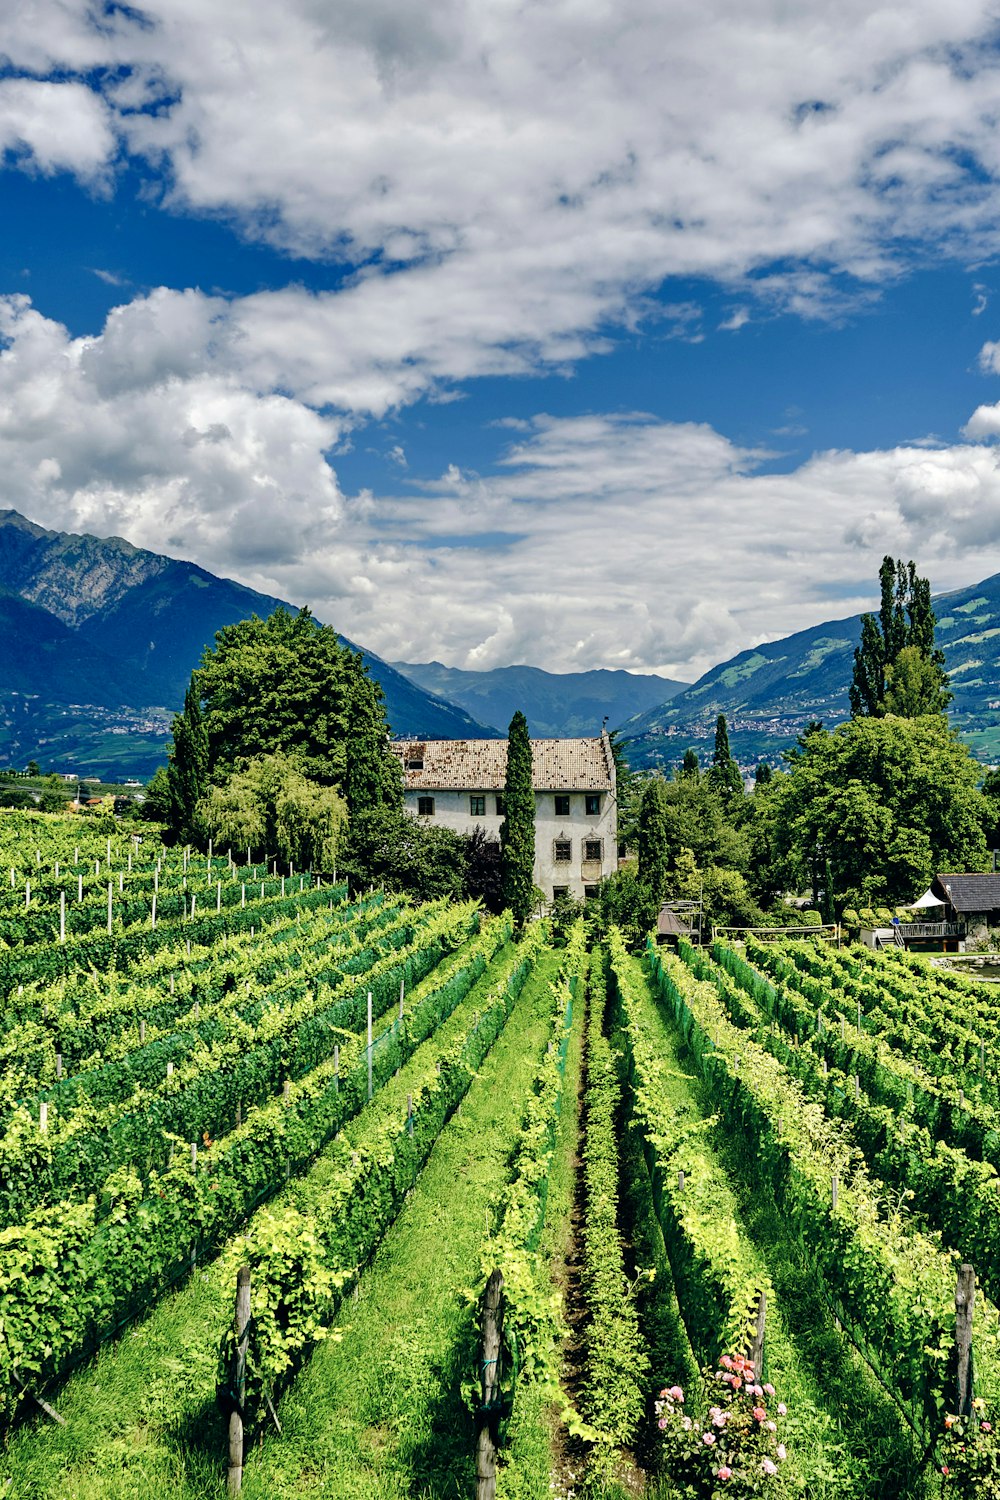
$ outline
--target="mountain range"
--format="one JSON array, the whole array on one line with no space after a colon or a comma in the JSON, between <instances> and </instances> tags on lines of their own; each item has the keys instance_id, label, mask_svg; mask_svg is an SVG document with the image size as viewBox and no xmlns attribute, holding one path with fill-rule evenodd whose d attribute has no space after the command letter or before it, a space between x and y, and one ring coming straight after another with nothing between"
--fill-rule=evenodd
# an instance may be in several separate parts
<instances>
[{"instance_id":1,"label":"mountain range","mask_svg":"<svg viewBox=\"0 0 1000 1500\"><path fill-rule=\"evenodd\" d=\"M139 549L119 538L102 539L46 530L12 510L0 511L0 764L22 765L33 757L46 769L67 769L110 777L148 776L164 759L173 714L180 707L191 672L219 629L255 613L265 616L289 604L214 575L197 566ZM360 653L385 692L390 723L398 735L432 738L495 737L498 731L478 723L464 710L423 690L380 658L340 637Z\"/></svg>"},{"instance_id":2,"label":"mountain range","mask_svg":"<svg viewBox=\"0 0 1000 1500\"><path fill-rule=\"evenodd\" d=\"M556 674L533 666L515 665L477 671L449 668L436 661L428 663L395 662L391 665L422 688L464 708L473 717L506 733L513 713L519 708L526 716L532 735L539 738L584 737L598 734L605 718L612 729L630 717L660 706L688 684L664 677L604 669Z\"/></svg>"},{"instance_id":3,"label":"mountain range","mask_svg":"<svg viewBox=\"0 0 1000 1500\"><path fill-rule=\"evenodd\" d=\"M854 651L860 639L861 615L824 623L781 639L754 647L713 668L666 703L634 715L619 731L632 765L638 769L678 764L688 745L704 756L712 750L717 714L726 714L732 753L747 769L763 758L775 764L811 718L833 725L849 716L848 691L852 676ZM954 699L950 711L950 721L980 760L993 765L1000 757L1000 574L972 586L935 596L936 642L943 650Z\"/></svg>"}]
</instances>

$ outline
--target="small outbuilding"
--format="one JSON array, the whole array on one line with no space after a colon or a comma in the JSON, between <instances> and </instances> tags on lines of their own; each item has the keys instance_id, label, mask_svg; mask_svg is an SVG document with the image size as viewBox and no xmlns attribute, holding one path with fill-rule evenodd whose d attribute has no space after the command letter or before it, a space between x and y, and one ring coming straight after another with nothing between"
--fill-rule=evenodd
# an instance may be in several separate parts
<instances>
[{"instance_id":1,"label":"small outbuilding","mask_svg":"<svg viewBox=\"0 0 1000 1500\"><path fill-rule=\"evenodd\" d=\"M991 929L1000 928L1000 873L937 873L927 894L937 898L946 924L960 926L965 939L974 941L986 937Z\"/></svg>"}]
</instances>

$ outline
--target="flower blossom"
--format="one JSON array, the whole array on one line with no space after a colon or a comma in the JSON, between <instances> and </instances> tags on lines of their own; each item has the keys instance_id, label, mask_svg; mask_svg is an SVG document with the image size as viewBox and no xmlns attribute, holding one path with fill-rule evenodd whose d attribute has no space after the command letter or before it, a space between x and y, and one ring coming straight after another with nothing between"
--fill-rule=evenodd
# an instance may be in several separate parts
<instances>
[{"instance_id":1,"label":"flower blossom","mask_svg":"<svg viewBox=\"0 0 1000 1500\"><path fill-rule=\"evenodd\" d=\"M787 1414L787 1408L784 1402L779 1402L777 1408L778 1415L783 1416Z\"/></svg>"},{"instance_id":2,"label":"flower blossom","mask_svg":"<svg viewBox=\"0 0 1000 1500\"><path fill-rule=\"evenodd\" d=\"M678 1403L683 1404L684 1400L684 1393L681 1387L676 1385L670 1388L668 1394L670 1399Z\"/></svg>"},{"instance_id":3,"label":"flower blossom","mask_svg":"<svg viewBox=\"0 0 1000 1500\"><path fill-rule=\"evenodd\" d=\"M764 1473L769 1476L773 1476L777 1474L777 1468L771 1459L765 1457L762 1461L761 1466Z\"/></svg>"},{"instance_id":4,"label":"flower blossom","mask_svg":"<svg viewBox=\"0 0 1000 1500\"><path fill-rule=\"evenodd\" d=\"M981 1430L988 1433L992 1431L992 1425L989 1421L984 1421L980 1423L981 1427Z\"/></svg>"},{"instance_id":5,"label":"flower blossom","mask_svg":"<svg viewBox=\"0 0 1000 1500\"><path fill-rule=\"evenodd\" d=\"M783 1462L786 1457L786 1449L784 1444L779 1444L776 1450L778 1459Z\"/></svg>"},{"instance_id":6,"label":"flower blossom","mask_svg":"<svg viewBox=\"0 0 1000 1500\"><path fill-rule=\"evenodd\" d=\"M715 1434L711 1432L705 1432L702 1436L703 1443L707 1446L711 1446L715 1444L716 1440Z\"/></svg>"},{"instance_id":7,"label":"flower blossom","mask_svg":"<svg viewBox=\"0 0 1000 1500\"><path fill-rule=\"evenodd\" d=\"M775 1388L769 1383L765 1383L763 1387L763 1392L769 1396L774 1396L775 1392Z\"/></svg>"},{"instance_id":8,"label":"flower blossom","mask_svg":"<svg viewBox=\"0 0 1000 1500\"><path fill-rule=\"evenodd\" d=\"M753 1407L753 1417L759 1422L763 1422L766 1417L766 1412L765 1408L759 1406Z\"/></svg>"},{"instance_id":9,"label":"flower blossom","mask_svg":"<svg viewBox=\"0 0 1000 1500\"><path fill-rule=\"evenodd\" d=\"M730 1467L723 1465L715 1472L718 1479L723 1480L727 1480L732 1476L732 1471Z\"/></svg>"}]
</instances>

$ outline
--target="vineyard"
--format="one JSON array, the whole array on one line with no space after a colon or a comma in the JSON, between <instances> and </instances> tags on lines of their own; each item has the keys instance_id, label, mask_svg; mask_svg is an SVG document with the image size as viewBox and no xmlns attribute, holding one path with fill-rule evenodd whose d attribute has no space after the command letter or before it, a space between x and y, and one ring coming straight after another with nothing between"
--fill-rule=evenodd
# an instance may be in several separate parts
<instances>
[{"instance_id":1,"label":"vineyard","mask_svg":"<svg viewBox=\"0 0 1000 1500\"><path fill-rule=\"evenodd\" d=\"M472 904L417 904L381 890L350 898L343 886L233 850L200 854L29 812L0 818L0 1494L21 1500L178 1497L507 1497L758 1494L863 1497L997 1494L1000 1454L991 1429L1000 1405L1000 993L911 956L791 940L628 952L619 933L531 924L523 934Z\"/></svg>"}]
</instances>

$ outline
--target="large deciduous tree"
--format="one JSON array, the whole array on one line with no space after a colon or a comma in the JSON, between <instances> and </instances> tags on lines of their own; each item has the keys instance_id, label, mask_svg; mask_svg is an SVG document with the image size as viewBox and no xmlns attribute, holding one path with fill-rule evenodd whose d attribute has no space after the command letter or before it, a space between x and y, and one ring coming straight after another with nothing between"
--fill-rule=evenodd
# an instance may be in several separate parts
<instances>
[{"instance_id":1,"label":"large deciduous tree","mask_svg":"<svg viewBox=\"0 0 1000 1500\"><path fill-rule=\"evenodd\" d=\"M516 710L509 725L504 802L505 816L500 828L501 860L501 892L504 905L510 909L518 926L523 927L534 905L535 805L532 770L532 751L527 721L522 711Z\"/></svg>"},{"instance_id":2,"label":"large deciduous tree","mask_svg":"<svg viewBox=\"0 0 1000 1500\"><path fill-rule=\"evenodd\" d=\"M938 869L981 871L987 863L983 826L985 802L976 787L981 771L942 716L928 715L913 719L891 716L855 718L832 732L812 731L791 758L791 773L784 779L777 813L783 842L791 861L789 878L807 879L815 870L825 886L831 881L838 901L849 905L910 902Z\"/></svg>"},{"instance_id":3,"label":"large deciduous tree","mask_svg":"<svg viewBox=\"0 0 1000 1500\"><path fill-rule=\"evenodd\" d=\"M879 571L881 601L878 615L863 615L861 641L855 651L852 681L849 692L852 717L879 717L887 713L915 718L927 714L943 714L951 699L943 653L934 646L935 619L928 580L918 576L914 562L905 563L886 555Z\"/></svg>"},{"instance_id":4,"label":"large deciduous tree","mask_svg":"<svg viewBox=\"0 0 1000 1500\"><path fill-rule=\"evenodd\" d=\"M307 779L292 758L280 753L253 759L218 786L210 786L199 806L199 821L218 846L247 847L268 852L301 869L309 868L329 872L335 871L347 824L347 805L337 791Z\"/></svg>"}]
</instances>

